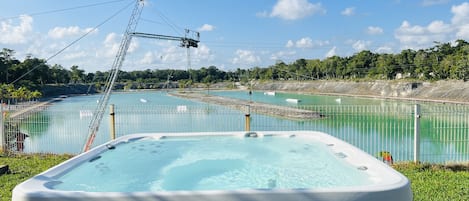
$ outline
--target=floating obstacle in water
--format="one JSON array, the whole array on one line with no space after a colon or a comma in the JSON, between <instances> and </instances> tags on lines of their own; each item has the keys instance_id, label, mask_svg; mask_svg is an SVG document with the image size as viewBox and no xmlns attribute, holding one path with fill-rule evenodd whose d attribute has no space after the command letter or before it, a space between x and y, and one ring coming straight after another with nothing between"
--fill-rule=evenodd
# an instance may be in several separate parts
<instances>
[{"instance_id":1,"label":"floating obstacle in water","mask_svg":"<svg viewBox=\"0 0 469 201\"><path fill-rule=\"evenodd\" d=\"M296 104L302 101L299 99L295 99L289 98L285 100L287 101L285 102L294 103Z\"/></svg>"},{"instance_id":2,"label":"floating obstacle in water","mask_svg":"<svg viewBox=\"0 0 469 201\"><path fill-rule=\"evenodd\" d=\"M79 113L80 119L84 118L85 117L89 117L93 116L93 114L91 110L80 110Z\"/></svg>"},{"instance_id":3,"label":"floating obstacle in water","mask_svg":"<svg viewBox=\"0 0 469 201\"><path fill-rule=\"evenodd\" d=\"M147 100L142 98L141 97L140 102L145 103L147 103Z\"/></svg>"},{"instance_id":4,"label":"floating obstacle in water","mask_svg":"<svg viewBox=\"0 0 469 201\"><path fill-rule=\"evenodd\" d=\"M274 96L276 95L276 92L274 91L268 91L263 93L265 94L263 95Z\"/></svg>"},{"instance_id":5,"label":"floating obstacle in water","mask_svg":"<svg viewBox=\"0 0 469 201\"><path fill-rule=\"evenodd\" d=\"M177 108L177 112L186 112L187 110L187 106L185 105L178 105Z\"/></svg>"}]
</instances>

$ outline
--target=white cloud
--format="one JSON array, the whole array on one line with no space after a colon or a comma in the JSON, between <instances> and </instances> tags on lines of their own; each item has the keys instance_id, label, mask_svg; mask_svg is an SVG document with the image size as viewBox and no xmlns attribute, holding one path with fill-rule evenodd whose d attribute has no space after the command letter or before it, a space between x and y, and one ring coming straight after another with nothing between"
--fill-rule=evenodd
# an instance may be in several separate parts
<instances>
[{"instance_id":1,"label":"white cloud","mask_svg":"<svg viewBox=\"0 0 469 201\"><path fill-rule=\"evenodd\" d=\"M149 43L142 43L142 47L139 51L136 47L135 49L135 53L129 56L135 55L139 58L135 60L137 65L138 64L140 68L147 68L150 66L157 66L166 68L179 69L184 70L188 68L187 53L186 48L179 47L177 42L173 41L163 41L159 40L157 41L153 41ZM198 67L206 65L214 60L214 55L210 49L204 43L199 43L198 48L190 48L190 57L191 67ZM142 49L146 49L146 51L141 51Z\"/></svg>"},{"instance_id":2,"label":"white cloud","mask_svg":"<svg viewBox=\"0 0 469 201\"><path fill-rule=\"evenodd\" d=\"M86 52L82 50L80 51L68 53L65 53L62 57L61 59L66 60L74 60L78 59L85 58L88 56Z\"/></svg>"},{"instance_id":3,"label":"white cloud","mask_svg":"<svg viewBox=\"0 0 469 201\"><path fill-rule=\"evenodd\" d=\"M117 35L116 33L112 32L107 35L105 39L102 43L103 44L102 48L99 49L96 54L96 57L101 58L99 57L104 57L108 58L115 57L119 49L122 38L122 37ZM127 53L131 53L136 51L138 49L139 45L138 40L131 40L131 42L127 51Z\"/></svg>"},{"instance_id":4,"label":"white cloud","mask_svg":"<svg viewBox=\"0 0 469 201\"><path fill-rule=\"evenodd\" d=\"M408 21L403 21L400 27L395 30L395 38L398 39L401 45L401 49L420 49L432 46L434 41L446 41L458 39L469 39L469 2L465 2L458 5L452 6L451 11L453 14L453 16L450 23L445 23L444 21L438 20L433 21L426 26L415 25L411 25ZM435 3L438 1L428 1L427 3L431 2Z\"/></svg>"},{"instance_id":5,"label":"white cloud","mask_svg":"<svg viewBox=\"0 0 469 201\"><path fill-rule=\"evenodd\" d=\"M469 39L469 24L464 25L460 26L456 34L456 36L458 39L462 39L468 41Z\"/></svg>"},{"instance_id":6,"label":"white cloud","mask_svg":"<svg viewBox=\"0 0 469 201\"><path fill-rule=\"evenodd\" d=\"M457 6L452 6L451 11L453 14L454 15L451 21L453 25L460 25L469 24L469 3L467 2L465 2Z\"/></svg>"},{"instance_id":7,"label":"white cloud","mask_svg":"<svg viewBox=\"0 0 469 201\"><path fill-rule=\"evenodd\" d=\"M357 51L367 50L369 45L371 44L371 41L367 41L357 40L359 41L355 41L352 45L352 48L356 50Z\"/></svg>"},{"instance_id":8,"label":"white cloud","mask_svg":"<svg viewBox=\"0 0 469 201\"><path fill-rule=\"evenodd\" d=\"M393 49L391 47L387 46L380 46L382 47L378 47L375 51L375 52L380 53L393 53Z\"/></svg>"},{"instance_id":9,"label":"white cloud","mask_svg":"<svg viewBox=\"0 0 469 201\"><path fill-rule=\"evenodd\" d=\"M425 6L431 6L435 5L448 3L451 0L423 0L422 5Z\"/></svg>"},{"instance_id":10,"label":"white cloud","mask_svg":"<svg viewBox=\"0 0 469 201\"><path fill-rule=\"evenodd\" d=\"M294 47L295 44L294 43L292 40L288 40L286 46L287 48L291 48Z\"/></svg>"},{"instance_id":11,"label":"white cloud","mask_svg":"<svg viewBox=\"0 0 469 201\"><path fill-rule=\"evenodd\" d=\"M131 42L127 51L129 53L135 52L139 47L139 45L138 40L131 40Z\"/></svg>"},{"instance_id":12,"label":"white cloud","mask_svg":"<svg viewBox=\"0 0 469 201\"><path fill-rule=\"evenodd\" d=\"M366 32L370 35L376 35L383 34L384 32L382 28L380 27L368 26L370 27L368 27Z\"/></svg>"},{"instance_id":13,"label":"white cloud","mask_svg":"<svg viewBox=\"0 0 469 201\"><path fill-rule=\"evenodd\" d=\"M446 24L442 21L434 21L430 23L427 28L430 33L438 34L443 33L448 33L452 31L452 28L450 24Z\"/></svg>"},{"instance_id":14,"label":"white cloud","mask_svg":"<svg viewBox=\"0 0 469 201\"><path fill-rule=\"evenodd\" d=\"M152 54L154 53L152 52L148 51L150 52L146 52L143 57L138 63L140 64L149 65L154 63L156 59L156 55Z\"/></svg>"},{"instance_id":15,"label":"white cloud","mask_svg":"<svg viewBox=\"0 0 469 201\"><path fill-rule=\"evenodd\" d=\"M434 21L426 27L416 25L412 26L408 21L404 21L401 25L395 32L395 38L399 40L403 49L409 49L407 48L415 49L419 49L424 48L434 43L432 41L447 41L452 31L451 25L445 24L441 21Z\"/></svg>"},{"instance_id":16,"label":"white cloud","mask_svg":"<svg viewBox=\"0 0 469 201\"><path fill-rule=\"evenodd\" d=\"M294 57L296 55L296 51L281 51L277 52L271 55L270 58L271 60L275 61L287 59Z\"/></svg>"},{"instance_id":17,"label":"white cloud","mask_svg":"<svg viewBox=\"0 0 469 201\"><path fill-rule=\"evenodd\" d=\"M325 57L328 58L334 56L338 55L337 54L336 51L337 47L335 46L333 47L326 53Z\"/></svg>"},{"instance_id":18,"label":"white cloud","mask_svg":"<svg viewBox=\"0 0 469 201\"><path fill-rule=\"evenodd\" d=\"M342 15L347 16L351 16L355 14L355 7L349 7L347 8L341 12Z\"/></svg>"},{"instance_id":19,"label":"white cloud","mask_svg":"<svg viewBox=\"0 0 469 201\"><path fill-rule=\"evenodd\" d=\"M311 38L307 37L301 39L296 42L296 47L301 48L312 48L313 46L313 42Z\"/></svg>"},{"instance_id":20,"label":"white cloud","mask_svg":"<svg viewBox=\"0 0 469 201\"><path fill-rule=\"evenodd\" d=\"M292 40L288 40L286 46L288 48L294 48L292 47L301 48L312 48L316 46L323 46L329 44L329 41L318 41L320 40L314 41L309 37L305 37L293 42Z\"/></svg>"},{"instance_id":21,"label":"white cloud","mask_svg":"<svg viewBox=\"0 0 469 201\"><path fill-rule=\"evenodd\" d=\"M19 17L20 21L18 25L14 25L12 20L4 21L0 22L0 43L7 44L23 44L27 42L28 41L28 37L27 36L32 32L33 26L32 28L33 18L30 16L26 15L22 15Z\"/></svg>"},{"instance_id":22,"label":"white cloud","mask_svg":"<svg viewBox=\"0 0 469 201\"><path fill-rule=\"evenodd\" d=\"M236 57L232 59L232 63L235 64L255 64L260 62L261 60L259 56L255 55L255 52L247 50L242 50L238 49L235 54L236 54Z\"/></svg>"},{"instance_id":23,"label":"white cloud","mask_svg":"<svg viewBox=\"0 0 469 201\"><path fill-rule=\"evenodd\" d=\"M469 40L469 2L465 2L457 6L452 6L451 11L453 13L453 17L451 21L452 25L453 25L455 30L456 30L456 35L457 39L460 39Z\"/></svg>"},{"instance_id":24,"label":"white cloud","mask_svg":"<svg viewBox=\"0 0 469 201\"><path fill-rule=\"evenodd\" d=\"M324 14L326 11L322 6L320 3L314 4L311 3L306 0L278 0L271 13L270 12L270 17L278 17L282 19L289 20L295 20L299 19L315 14Z\"/></svg>"},{"instance_id":25,"label":"white cloud","mask_svg":"<svg viewBox=\"0 0 469 201\"><path fill-rule=\"evenodd\" d=\"M72 26L68 27L56 27L50 30L49 29L48 36L55 39L59 39L72 36L79 36L87 33L93 31L94 34L95 33L97 33L97 29L96 31L94 31L93 30L93 28L89 28L81 29L77 26Z\"/></svg>"},{"instance_id":26,"label":"white cloud","mask_svg":"<svg viewBox=\"0 0 469 201\"><path fill-rule=\"evenodd\" d=\"M206 31L213 31L215 28L215 26L209 24L205 24L203 25L197 29L199 32Z\"/></svg>"},{"instance_id":27,"label":"white cloud","mask_svg":"<svg viewBox=\"0 0 469 201\"><path fill-rule=\"evenodd\" d=\"M169 46L162 51L162 55L160 57L164 63L173 63L182 62L186 63L185 59L181 59L183 58L186 58L185 52L181 51L181 48L174 46Z\"/></svg>"},{"instance_id":28,"label":"white cloud","mask_svg":"<svg viewBox=\"0 0 469 201\"><path fill-rule=\"evenodd\" d=\"M119 48L119 44L117 38L117 34L115 33L111 33L109 34L108 34L103 42L103 47L101 51L99 52L98 53L97 57L114 57L116 54Z\"/></svg>"},{"instance_id":29,"label":"white cloud","mask_svg":"<svg viewBox=\"0 0 469 201\"><path fill-rule=\"evenodd\" d=\"M208 62L212 61L214 60L214 56L212 52L209 47L208 47L204 44L199 44L198 48L194 49L194 55L193 60L194 58L194 63L199 63L203 61Z\"/></svg>"}]
</instances>

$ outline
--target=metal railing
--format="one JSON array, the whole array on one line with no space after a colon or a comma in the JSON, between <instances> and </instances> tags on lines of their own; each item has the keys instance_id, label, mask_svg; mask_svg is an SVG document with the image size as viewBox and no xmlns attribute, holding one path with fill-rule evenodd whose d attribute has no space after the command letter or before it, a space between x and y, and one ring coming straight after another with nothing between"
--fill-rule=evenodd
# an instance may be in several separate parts
<instances>
[{"instance_id":1,"label":"metal railing","mask_svg":"<svg viewBox=\"0 0 469 201\"><path fill-rule=\"evenodd\" d=\"M248 105L244 111L221 106L207 104L205 105L150 105L116 106L113 110L113 115L106 115L100 128L95 143L100 144L110 140L112 135L117 137L134 133L161 132L169 133L177 132L240 131L246 130L257 131L275 131L312 130L325 132L360 148L370 154L375 155L381 151L386 151L391 153L395 161L416 161L440 163L469 161L469 106L463 105L440 105L436 106L400 105L341 105L329 106L319 105L298 107L297 109L309 110L321 113L321 118L299 119L291 119L254 113L247 114L249 110ZM1 127L0 131L2 148L4 152L57 153L79 153L84 143L94 106L84 106L77 108L59 108L44 106L36 107L33 112L29 112L10 119L9 115L18 110L27 110L29 109L16 107L15 111L2 109ZM111 134L113 126L116 130ZM112 113L109 108L107 114ZM116 124L110 125L112 120Z\"/></svg>"}]
</instances>

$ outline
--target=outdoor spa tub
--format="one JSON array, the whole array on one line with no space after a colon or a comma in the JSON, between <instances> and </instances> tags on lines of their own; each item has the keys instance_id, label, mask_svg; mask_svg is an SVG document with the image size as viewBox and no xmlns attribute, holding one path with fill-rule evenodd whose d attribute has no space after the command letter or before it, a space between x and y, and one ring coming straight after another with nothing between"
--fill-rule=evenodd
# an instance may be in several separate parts
<instances>
[{"instance_id":1,"label":"outdoor spa tub","mask_svg":"<svg viewBox=\"0 0 469 201\"><path fill-rule=\"evenodd\" d=\"M263 132L216 132L194 133L151 133L127 135L102 145L68 160L16 186L12 197L12 201L53 201L80 200L93 201L97 200L132 201L260 201L315 201L352 201L356 200L401 201L412 201L412 194L408 179L381 161L353 146L325 133L309 131L265 131Z\"/></svg>"}]
</instances>

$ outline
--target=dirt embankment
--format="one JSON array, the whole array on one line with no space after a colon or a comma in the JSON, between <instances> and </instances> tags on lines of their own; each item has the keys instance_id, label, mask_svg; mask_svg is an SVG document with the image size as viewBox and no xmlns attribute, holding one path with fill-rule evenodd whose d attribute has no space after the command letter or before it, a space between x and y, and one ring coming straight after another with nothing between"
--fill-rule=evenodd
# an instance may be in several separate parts
<instances>
[{"instance_id":1,"label":"dirt embankment","mask_svg":"<svg viewBox=\"0 0 469 201\"><path fill-rule=\"evenodd\" d=\"M253 90L278 91L318 94L340 95L355 96L369 97L389 99L396 99L441 102L469 104L469 82L457 81L437 81L433 82L411 81L330 81L274 81L272 82L257 82L253 83Z\"/></svg>"},{"instance_id":2,"label":"dirt embankment","mask_svg":"<svg viewBox=\"0 0 469 201\"><path fill-rule=\"evenodd\" d=\"M178 97L209 103L215 104L222 105L235 109L247 112L248 113L253 112L255 113L268 115L287 118L291 119L300 120L315 118L320 118L324 116L318 112L291 107L287 107L276 105L250 101L246 100L230 98L227 97L215 96L199 93L191 93L187 92L185 93L171 93L170 95Z\"/></svg>"}]
</instances>

